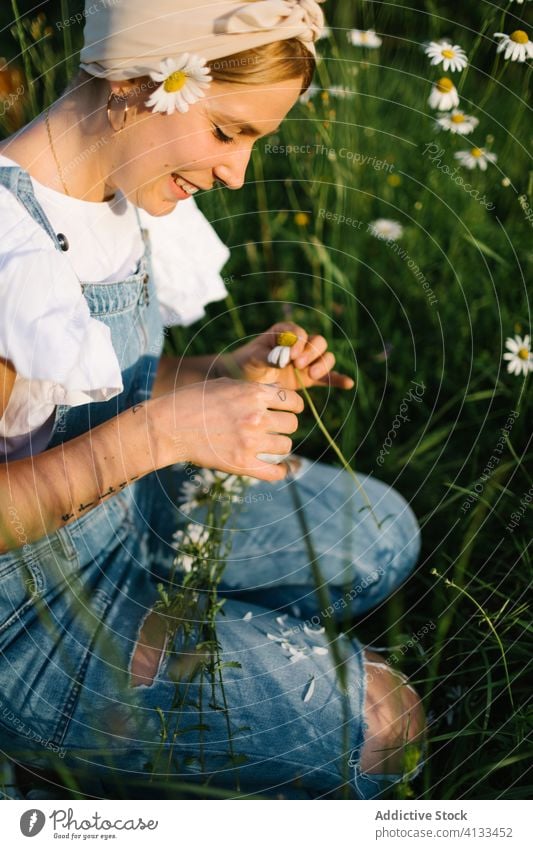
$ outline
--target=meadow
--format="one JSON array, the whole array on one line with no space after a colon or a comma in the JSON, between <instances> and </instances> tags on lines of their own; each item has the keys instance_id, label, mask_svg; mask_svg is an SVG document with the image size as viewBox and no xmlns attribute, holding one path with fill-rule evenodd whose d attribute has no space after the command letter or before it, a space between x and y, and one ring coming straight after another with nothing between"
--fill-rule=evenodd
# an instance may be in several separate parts
<instances>
[{"instance_id":1,"label":"meadow","mask_svg":"<svg viewBox=\"0 0 533 849\"><path fill-rule=\"evenodd\" d=\"M493 33L533 33L530 3L454 2L367 2L346 0L325 5L330 30L318 44L321 56L312 90L298 103L276 135L258 141L251 158L246 186L235 194L216 189L197 201L232 253L224 274L230 295L225 302L210 305L204 322L169 334L167 349L198 354L227 349L285 317L329 338L339 369L353 376L357 384L351 392L310 390L321 418L345 456L358 471L385 479L409 499L422 527L423 552L416 570L402 591L352 625L360 640L380 648L390 664L407 674L423 696L431 727L427 768L413 784L396 792L419 799L518 799L531 797L531 628L527 596L531 574L531 508L533 501L529 340L533 213L532 126L529 104L531 61L506 60ZM17 81L26 80L23 95L1 116L5 134L38 112L58 94L74 66L82 31L78 24L59 31L52 21L65 18L64 3L43 4L47 20L25 17L23 51L9 35L14 12L5 5L1 11L2 49L8 60L0 90L5 104ZM295 453L339 463L308 409L295 439ZM447 129L436 122L445 114L427 103L435 83L444 77L457 89L462 117ZM424 46L442 38L464 49L469 63L459 71L431 64ZM519 374L508 372L506 339L517 336ZM455 131L466 115L477 119L468 135Z\"/></svg>"}]
</instances>

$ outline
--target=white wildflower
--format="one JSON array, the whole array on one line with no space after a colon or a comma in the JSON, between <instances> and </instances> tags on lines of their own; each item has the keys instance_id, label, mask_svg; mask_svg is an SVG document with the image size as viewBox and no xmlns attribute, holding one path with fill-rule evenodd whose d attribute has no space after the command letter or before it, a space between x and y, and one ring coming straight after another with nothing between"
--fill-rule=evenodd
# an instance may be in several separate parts
<instances>
[{"instance_id":1,"label":"white wildflower","mask_svg":"<svg viewBox=\"0 0 533 849\"><path fill-rule=\"evenodd\" d=\"M468 60L465 51L458 45L453 45L447 40L431 41L425 49L426 55L431 58L431 65L437 65L442 63L445 73L449 70L452 72L463 70L468 64Z\"/></svg>"},{"instance_id":2,"label":"white wildflower","mask_svg":"<svg viewBox=\"0 0 533 849\"><path fill-rule=\"evenodd\" d=\"M514 338L510 337L506 339L505 345L508 350L503 356L504 360L508 361L507 371L518 376L522 373L524 376L533 370L533 357L531 351L530 339L529 335L522 337L516 334Z\"/></svg>"},{"instance_id":3,"label":"white wildflower","mask_svg":"<svg viewBox=\"0 0 533 849\"><path fill-rule=\"evenodd\" d=\"M436 119L437 125L442 129L447 130L455 134L466 135L474 131L480 121L476 117L467 115L461 111L454 109L450 114L443 115Z\"/></svg>"},{"instance_id":4,"label":"white wildflower","mask_svg":"<svg viewBox=\"0 0 533 849\"><path fill-rule=\"evenodd\" d=\"M369 223L369 228L372 235L381 240L396 240L402 237L403 233L403 227L399 222L392 220L383 218L379 218L374 221Z\"/></svg>"},{"instance_id":5,"label":"white wildflower","mask_svg":"<svg viewBox=\"0 0 533 849\"><path fill-rule=\"evenodd\" d=\"M441 77L433 86L428 101L429 105L432 109L436 109L440 111L448 111L459 106L459 98L457 90L452 81L446 77Z\"/></svg>"},{"instance_id":6,"label":"white wildflower","mask_svg":"<svg viewBox=\"0 0 533 849\"><path fill-rule=\"evenodd\" d=\"M196 55L185 53L176 60L172 58L166 58L160 64L161 71L150 73L151 79L162 84L151 94L145 105L151 108L153 112L172 114L177 110L181 113L186 113L190 106L205 96L206 90L212 80L204 59Z\"/></svg>"},{"instance_id":7,"label":"white wildflower","mask_svg":"<svg viewBox=\"0 0 533 849\"><path fill-rule=\"evenodd\" d=\"M486 172L488 163L495 163L497 160L497 154L490 152L488 152L481 148L474 147L466 151L459 151L454 154L454 158L458 160L460 164L470 170L477 168Z\"/></svg>"},{"instance_id":8,"label":"white wildflower","mask_svg":"<svg viewBox=\"0 0 533 849\"><path fill-rule=\"evenodd\" d=\"M502 33L494 33L494 37L501 39L497 49L497 53L504 51L504 59L519 62L524 62L528 59L533 59L533 43L526 32L522 30L517 30L509 35Z\"/></svg>"},{"instance_id":9,"label":"white wildflower","mask_svg":"<svg viewBox=\"0 0 533 849\"><path fill-rule=\"evenodd\" d=\"M373 49L378 48L382 45L382 39L378 36L376 34L375 30L371 29L365 31L357 29L352 29L347 34L348 40L353 46L364 47Z\"/></svg>"}]
</instances>

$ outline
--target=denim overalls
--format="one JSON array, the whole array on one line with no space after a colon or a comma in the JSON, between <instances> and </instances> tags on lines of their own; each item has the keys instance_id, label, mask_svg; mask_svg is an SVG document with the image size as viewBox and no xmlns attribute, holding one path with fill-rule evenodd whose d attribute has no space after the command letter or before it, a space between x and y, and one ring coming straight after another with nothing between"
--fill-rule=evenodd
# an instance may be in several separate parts
<instances>
[{"instance_id":1,"label":"denim overalls","mask_svg":"<svg viewBox=\"0 0 533 849\"><path fill-rule=\"evenodd\" d=\"M143 625L159 596L157 584L165 584L176 555L172 537L179 520L180 483L187 478L179 465L127 484L115 495L49 536L0 556L0 749L22 764L59 771L66 765L84 791L105 795L116 781L141 797L165 798L168 781L205 781L233 792L238 777L241 792L271 796L311 798L338 791L348 762L351 798L374 798L400 776L363 775L357 763L364 740L365 669L361 642L344 637L349 709L346 714L319 617L360 615L387 597L411 573L419 553L419 529L409 506L393 489L369 477L361 480L383 527L379 533L347 473L337 468L302 458L294 480L331 597L331 610L321 610L315 594L306 543L287 482L258 484L251 492L261 494L243 505L232 533L232 548L221 591L227 599L216 628L222 654L227 711L220 710L219 699L203 681L194 681L177 708L173 659L192 650L179 641L161 653L153 682L131 686L131 658ZM149 397L163 343L163 331L151 276L148 235L143 231L145 252L134 275L111 284L81 284L92 316L109 326L123 377L124 391L112 400L75 407L58 406L48 449L73 438ZM0 168L0 183L13 193L61 251L62 244L35 197L29 175L19 167ZM190 518L201 522L201 510Z\"/></svg>"}]
</instances>

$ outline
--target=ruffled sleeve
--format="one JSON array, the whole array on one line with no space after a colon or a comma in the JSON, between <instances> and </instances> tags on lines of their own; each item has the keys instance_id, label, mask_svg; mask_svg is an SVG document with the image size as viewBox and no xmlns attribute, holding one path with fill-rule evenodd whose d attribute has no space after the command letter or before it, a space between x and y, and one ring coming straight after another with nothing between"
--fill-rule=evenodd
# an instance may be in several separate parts
<instances>
[{"instance_id":1,"label":"ruffled sleeve","mask_svg":"<svg viewBox=\"0 0 533 849\"><path fill-rule=\"evenodd\" d=\"M40 402L43 406L61 404L75 406L93 401L104 401L120 393L123 388L120 367L112 342L109 328L91 316L79 282L70 265L55 247L49 237L8 190L0 186L0 222L3 230L0 249L0 356L10 360L20 377L40 382Z\"/></svg>"},{"instance_id":2,"label":"ruffled sleeve","mask_svg":"<svg viewBox=\"0 0 533 849\"><path fill-rule=\"evenodd\" d=\"M149 230L152 253L152 270L163 322L166 326L191 324L206 315L204 308L207 303L225 298L228 292L220 273L229 257L229 251L219 238L214 229L192 199L177 203L175 209L168 215L159 217L150 215L143 210L139 210L142 226Z\"/></svg>"}]
</instances>

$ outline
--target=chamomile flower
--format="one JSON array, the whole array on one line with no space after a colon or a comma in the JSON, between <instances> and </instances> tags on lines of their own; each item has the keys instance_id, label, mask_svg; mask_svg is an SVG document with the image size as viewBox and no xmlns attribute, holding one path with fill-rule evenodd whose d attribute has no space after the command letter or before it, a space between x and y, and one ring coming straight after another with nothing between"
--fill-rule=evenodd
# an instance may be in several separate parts
<instances>
[{"instance_id":1,"label":"chamomile flower","mask_svg":"<svg viewBox=\"0 0 533 849\"><path fill-rule=\"evenodd\" d=\"M488 163L495 163L497 160L497 155L478 147L474 147L466 151L459 151L454 154L454 158L458 160L462 166L470 170L477 168L486 172Z\"/></svg>"},{"instance_id":2,"label":"chamomile flower","mask_svg":"<svg viewBox=\"0 0 533 849\"><path fill-rule=\"evenodd\" d=\"M201 555L202 548L206 545L209 540L209 529L202 525L195 523L191 523L183 530L179 529L174 533L173 538L175 543L174 547L180 554L179 564L181 569L184 573L188 573L192 570L194 563Z\"/></svg>"},{"instance_id":3,"label":"chamomile flower","mask_svg":"<svg viewBox=\"0 0 533 849\"><path fill-rule=\"evenodd\" d=\"M431 41L425 49L425 54L431 58L431 65L438 65L442 63L445 73L449 70L453 72L457 71L461 71L468 65L468 60L465 51L458 45L452 45L450 41L442 40L440 41Z\"/></svg>"},{"instance_id":4,"label":"chamomile flower","mask_svg":"<svg viewBox=\"0 0 533 849\"><path fill-rule=\"evenodd\" d=\"M402 237L403 233L403 227L399 222L392 220L383 218L379 218L374 221L369 223L368 228L372 235L381 240L393 240L395 241Z\"/></svg>"},{"instance_id":5,"label":"chamomile flower","mask_svg":"<svg viewBox=\"0 0 533 849\"><path fill-rule=\"evenodd\" d=\"M291 348L297 341L297 336L293 333L289 331L285 331L277 334L277 344L269 353L266 360L273 365L277 365L280 369L286 367L290 361L290 352Z\"/></svg>"},{"instance_id":6,"label":"chamomile flower","mask_svg":"<svg viewBox=\"0 0 533 849\"><path fill-rule=\"evenodd\" d=\"M376 32L372 29L365 31L357 29L353 29L348 32L347 36L350 43L354 46L372 48L379 48L382 44L382 39L376 35Z\"/></svg>"},{"instance_id":7,"label":"chamomile flower","mask_svg":"<svg viewBox=\"0 0 533 849\"><path fill-rule=\"evenodd\" d=\"M533 356L531 352L530 339L529 335L522 337L516 334L514 338L507 337L505 345L508 350L503 356L504 360L508 361L507 371L518 376L521 372L525 376L528 372L533 371Z\"/></svg>"},{"instance_id":8,"label":"chamomile flower","mask_svg":"<svg viewBox=\"0 0 533 849\"><path fill-rule=\"evenodd\" d=\"M461 111L455 109L450 113L442 116L436 119L437 125L441 128L456 134L465 135L470 134L476 128L479 123L478 119L473 116L467 115Z\"/></svg>"},{"instance_id":9,"label":"chamomile flower","mask_svg":"<svg viewBox=\"0 0 533 849\"><path fill-rule=\"evenodd\" d=\"M501 39L496 52L499 53L505 50L504 57L505 60L524 62L528 59L533 58L533 43L525 31L521 30L516 30L509 35L502 33L494 33L494 38Z\"/></svg>"},{"instance_id":10,"label":"chamomile flower","mask_svg":"<svg viewBox=\"0 0 533 849\"><path fill-rule=\"evenodd\" d=\"M433 85L428 102L430 108L440 111L448 111L457 107L459 103L459 97L456 88L451 80L446 77L442 77Z\"/></svg>"},{"instance_id":11,"label":"chamomile flower","mask_svg":"<svg viewBox=\"0 0 533 849\"><path fill-rule=\"evenodd\" d=\"M212 78L203 58L193 54L185 53L176 60L169 58L164 59L160 65L161 71L150 73L151 79L162 84L151 94L146 103L146 107L152 107L153 112L172 114L177 110L181 113L187 112L190 105L203 98Z\"/></svg>"}]
</instances>

